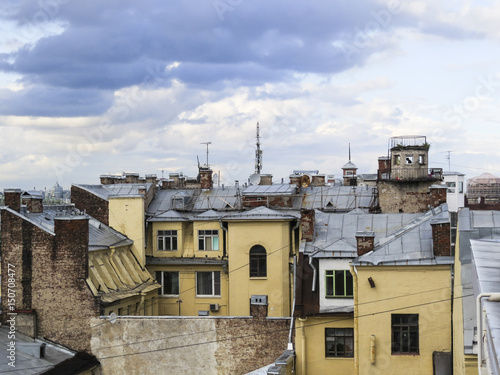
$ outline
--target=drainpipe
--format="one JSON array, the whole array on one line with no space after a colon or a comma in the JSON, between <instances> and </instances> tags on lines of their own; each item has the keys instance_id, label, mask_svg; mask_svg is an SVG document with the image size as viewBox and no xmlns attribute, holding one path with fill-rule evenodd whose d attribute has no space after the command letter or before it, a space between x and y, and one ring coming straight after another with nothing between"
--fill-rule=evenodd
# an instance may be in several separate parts
<instances>
[{"instance_id":1,"label":"drainpipe","mask_svg":"<svg viewBox=\"0 0 500 375\"><path fill-rule=\"evenodd\" d=\"M482 356L483 340L483 335L482 322L483 318L482 316L481 299L488 296L488 301L495 302L500 302L500 293L496 293L482 293L477 296L476 303L476 307L478 340L478 373L482 375L482 364L483 360Z\"/></svg>"},{"instance_id":2,"label":"drainpipe","mask_svg":"<svg viewBox=\"0 0 500 375\"><path fill-rule=\"evenodd\" d=\"M303 354L302 358L301 367L301 374L303 375L307 375L306 366L307 359L306 356L306 341L305 324L306 320L307 322L307 317L303 318L298 318L301 323L301 345Z\"/></svg>"},{"instance_id":3,"label":"drainpipe","mask_svg":"<svg viewBox=\"0 0 500 375\"><path fill-rule=\"evenodd\" d=\"M316 290L317 269L317 267L312 263L313 257L316 254L321 250L319 249L309 254L309 264L310 266L313 270L312 290L312 292L315 292Z\"/></svg>"},{"instance_id":4,"label":"drainpipe","mask_svg":"<svg viewBox=\"0 0 500 375\"><path fill-rule=\"evenodd\" d=\"M226 256L226 243L228 243L228 229L224 227L222 220L219 220L220 226L222 230L226 233L226 240L224 244L223 242L223 254L222 258L224 259Z\"/></svg>"},{"instance_id":5,"label":"drainpipe","mask_svg":"<svg viewBox=\"0 0 500 375\"><path fill-rule=\"evenodd\" d=\"M295 301L296 303L296 270L297 258L298 257L294 256L293 271L293 296L292 309L290 326L287 351L288 350L293 351L292 334L294 323Z\"/></svg>"},{"instance_id":6,"label":"drainpipe","mask_svg":"<svg viewBox=\"0 0 500 375\"><path fill-rule=\"evenodd\" d=\"M359 340L358 335L359 337L358 320L358 282L357 271L355 267L351 263L350 267L350 271L353 277L354 295L354 342L354 346L355 350L354 357L354 374L359 374Z\"/></svg>"}]
</instances>

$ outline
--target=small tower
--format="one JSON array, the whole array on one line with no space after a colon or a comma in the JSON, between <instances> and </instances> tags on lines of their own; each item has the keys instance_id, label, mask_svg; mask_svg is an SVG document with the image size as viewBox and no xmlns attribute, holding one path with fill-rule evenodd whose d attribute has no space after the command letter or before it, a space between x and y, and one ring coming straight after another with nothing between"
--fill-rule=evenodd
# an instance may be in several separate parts
<instances>
[{"instance_id":1,"label":"small tower","mask_svg":"<svg viewBox=\"0 0 500 375\"><path fill-rule=\"evenodd\" d=\"M356 186L357 184L357 167L351 161L351 157L350 142L349 144L349 161L342 167L343 171L343 182L344 186Z\"/></svg>"},{"instance_id":2,"label":"small tower","mask_svg":"<svg viewBox=\"0 0 500 375\"><path fill-rule=\"evenodd\" d=\"M428 160L428 153L429 145L426 141L426 136L401 136L391 138L389 147L391 168L390 177L391 180L401 180L406 181L428 179L429 177Z\"/></svg>"}]
</instances>

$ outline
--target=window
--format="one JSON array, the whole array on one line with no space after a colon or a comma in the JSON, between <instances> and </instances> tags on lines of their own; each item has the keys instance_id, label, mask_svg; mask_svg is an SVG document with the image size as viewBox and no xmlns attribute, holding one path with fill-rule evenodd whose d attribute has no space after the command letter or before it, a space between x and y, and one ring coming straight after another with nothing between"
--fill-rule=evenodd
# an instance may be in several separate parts
<instances>
[{"instance_id":1,"label":"window","mask_svg":"<svg viewBox=\"0 0 500 375\"><path fill-rule=\"evenodd\" d=\"M177 230L160 230L157 232L158 244L158 250L161 251L174 251L178 250L177 245Z\"/></svg>"},{"instance_id":2,"label":"window","mask_svg":"<svg viewBox=\"0 0 500 375\"><path fill-rule=\"evenodd\" d=\"M353 357L354 353L354 345L353 328L325 328L325 357Z\"/></svg>"},{"instance_id":3,"label":"window","mask_svg":"<svg viewBox=\"0 0 500 375\"><path fill-rule=\"evenodd\" d=\"M400 165L401 157L400 155L395 155L395 157L394 164L396 165Z\"/></svg>"},{"instance_id":4,"label":"window","mask_svg":"<svg viewBox=\"0 0 500 375\"><path fill-rule=\"evenodd\" d=\"M421 166L422 165L425 163L425 155L421 154L419 156L418 162Z\"/></svg>"},{"instance_id":5,"label":"window","mask_svg":"<svg viewBox=\"0 0 500 375\"><path fill-rule=\"evenodd\" d=\"M447 188L448 186L447 192L450 193L455 193L455 189L456 185L455 182L446 182Z\"/></svg>"},{"instance_id":6,"label":"window","mask_svg":"<svg viewBox=\"0 0 500 375\"><path fill-rule=\"evenodd\" d=\"M250 267L250 277L267 277L267 256L266 251L264 247L259 245L255 245L250 249L250 253L249 255L250 259L249 263Z\"/></svg>"},{"instance_id":7,"label":"window","mask_svg":"<svg viewBox=\"0 0 500 375\"><path fill-rule=\"evenodd\" d=\"M392 354L419 354L419 337L418 314L391 314L392 340Z\"/></svg>"},{"instance_id":8,"label":"window","mask_svg":"<svg viewBox=\"0 0 500 375\"><path fill-rule=\"evenodd\" d=\"M214 250L214 251L219 250L219 241L218 230L199 230L198 233L199 250L205 250L209 251Z\"/></svg>"},{"instance_id":9,"label":"window","mask_svg":"<svg viewBox=\"0 0 500 375\"><path fill-rule=\"evenodd\" d=\"M212 272L196 272L196 296L220 296L221 292L220 277L220 271L214 271Z\"/></svg>"},{"instance_id":10,"label":"window","mask_svg":"<svg viewBox=\"0 0 500 375\"><path fill-rule=\"evenodd\" d=\"M406 164L413 164L413 155L407 155L405 156Z\"/></svg>"},{"instance_id":11,"label":"window","mask_svg":"<svg viewBox=\"0 0 500 375\"><path fill-rule=\"evenodd\" d=\"M353 297L353 281L351 273L347 270L325 270L326 288L326 297Z\"/></svg>"},{"instance_id":12,"label":"window","mask_svg":"<svg viewBox=\"0 0 500 375\"><path fill-rule=\"evenodd\" d=\"M463 182L459 182L459 189L458 193L462 193L464 192L463 189L463 184L464 186Z\"/></svg>"},{"instance_id":13,"label":"window","mask_svg":"<svg viewBox=\"0 0 500 375\"><path fill-rule=\"evenodd\" d=\"M175 296L179 295L179 272L156 271L156 279L159 284L162 285L162 288L158 289L158 295L166 295Z\"/></svg>"}]
</instances>

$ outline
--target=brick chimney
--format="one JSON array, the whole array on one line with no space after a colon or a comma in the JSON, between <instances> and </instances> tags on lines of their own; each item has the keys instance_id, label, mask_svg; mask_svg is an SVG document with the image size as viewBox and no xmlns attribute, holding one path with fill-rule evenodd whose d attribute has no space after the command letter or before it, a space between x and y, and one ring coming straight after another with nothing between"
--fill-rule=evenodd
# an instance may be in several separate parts
<instances>
[{"instance_id":1,"label":"brick chimney","mask_svg":"<svg viewBox=\"0 0 500 375\"><path fill-rule=\"evenodd\" d=\"M139 183L139 173L126 173L125 176L125 183Z\"/></svg>"},{"instance_id":2,"label":"brick chimney","mask_svg":"<svg viewBox=\"0 0 500 375\"><path fill-rule=\"evenodd\" d=\"M273 175L271 174L261 174L260 177L261 178L259 184L260 185L271 185L273 184L272 179L273 179Z\"/></svg>"},{"instance_id":3,"label":"brick chimney","mask_svg":"<svg viewBox=\"0 0 500 375\"><path fill-rule=\"evenodd\" d=\"M35 197L29 196L31 197L26 198L26 203L28 212L33 213L42 213L43 211L43 199L40 197Z\"/></svg>"},{"instance_id":4,"label":"brick chimney","mask_svg":"<svg viewBox=\"0 0 500 375\"><path fill-rule=\"evenodd\" d=\"M290 184L294 184L298 187L300 187L300 179L301 175L300 175L293 174L289 176L290 180Z\"/></svg>"},{"instance_id":5,"label":"brick chimney","mask_svg":"<svg viewBox=\"0 0 500 375\"><path fill-rule=\"evenodd\" d=\"M311 187L312 186L325 186L325 175L323 174L314 174L316 175L312 175Z\"/></svg>"},{"instance_id":6,"label":"brick chimney","mask_svg":"<svg viewBox=\"0 0 500 375\"><path fill-rule=\"evenodd\" d=\"M212 178L213 172L210 168L206 168L200 167L199 169L200 179L201 189L211 189L213 186L213 180Z\"/></svg>"},{"instance_id":7,"label":"brick chimney","mask_svg":"<svg viewBox=\"0 0 500 375\"><path fill-rule=\"evenodd\" d=\"M431 221L433 245L433 250L434 256L451 256L451 244L450 223L448 218L441 219L435 219Z\"/></svg>"},{"instance_id":8,"label":"brick chimney","mask_svg":"<svg viewBox=\"0 0 500 375\"><path fill-rule=\"evenodd\" d=\"M437 207L447 201L447 186L445 185L432 185L429 189L430 198L431 202L430 203L431 207Z\"/></svg>"},{"instance_id":9,"label":"brick chimney","mask_svg":"<svg viewBox=\"0 0 500 375\"><path fill-rule=\"evenodd\" d=\"M369 252L374 250L374 247L375 233L371 231L358 231L357 233L356 231L357 248L357 252L358 256L361 256Z\"/></svg>"},{"instance_id":10,"label":"brick chimney","mask_svg":"<svg viewBox=\"0 0 500 375\"><path fill-rule=\"evenodd\" d=\"M114 179L113 176L107 175L101 175L100 178L100 183L103 185L109 185L114 183Z\"/></svg>"},{"instance_id":11,"label":"brick chimney","mask_svg":"<svg viewBox=\"0 0 500 375\"><path fill-rule=\"evenodd\" d=\"M17 212L20 212L21 204L21 189L4 189L4 199L5 205L9 207L11 209Z\"/></svg>"},{"instance_id":12,"label":"brick chimney","mask_svg":"<svg viewBox=\"0 0 500 375\"><path fill-rule=\"evenodd\" d=\"M85 279L88 277L88 255L89 233L89 217L83 216L63 216L54 218L54 223L56 264L60 269L76 278Z\"/></svg>"},{"instance_id":13,"label":"brick chimney","mask_svg":"<svg viewBox=\"0 0 500 375\"><path fill-rule=\"evenodd\" d=\"M305 242L312 242L314 238L315 216L315 210L310 210L304 209L306 210L301 210L301 221L302 239L307 241Z\"/></svg>"}]
</instances>

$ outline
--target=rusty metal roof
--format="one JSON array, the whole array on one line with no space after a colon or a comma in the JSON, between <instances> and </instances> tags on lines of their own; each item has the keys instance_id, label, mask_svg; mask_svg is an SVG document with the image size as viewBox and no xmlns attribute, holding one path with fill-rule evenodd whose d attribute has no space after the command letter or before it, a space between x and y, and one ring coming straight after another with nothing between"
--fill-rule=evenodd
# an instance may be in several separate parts
<instances>
[{"instance_id":1,"label":"rusty metal roof","mask_svg":"<svg viewBox=\"0 0 500 375\"><path fill-rule=\"evenodd\" d=\"M89 253L89 276L87 283L95 296L99 296L104 303L110 303L121 299L131 297L157 289L161 286L156 282L145 268L142 268L133 254L131 249L122 247L113 251L109 250L99 251Z\"/></svg>"}]
</instances>

